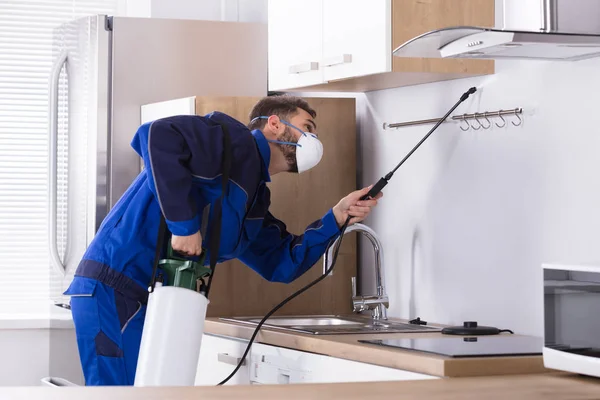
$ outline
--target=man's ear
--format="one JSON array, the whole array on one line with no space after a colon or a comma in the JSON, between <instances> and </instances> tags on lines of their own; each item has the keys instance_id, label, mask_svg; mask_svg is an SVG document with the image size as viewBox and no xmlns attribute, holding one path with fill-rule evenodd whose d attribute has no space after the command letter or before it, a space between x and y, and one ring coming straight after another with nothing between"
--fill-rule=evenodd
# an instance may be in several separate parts
<instances>
[{"instance_id":1,"label":"man's ear","mask_svg":"<svg viewBox=\"0 0 600 400\"><path fill-rule=\"evenodd\" d=\"M267 121L265 125L265 128L263 133L268 136L270 140L271 139L275 140L279 135L279 131L282 124L278 116L276 115L273 115L269 116Z\"/></svg>"},{"instance_id":2,"label":"man's ear","mask_svg":"<svg viewBox=\"0 0 600 400\"><path fill-rule=\"evenodd\" d=\"M278 116L276 115L272 115L270 116L269 117L267 123L268 124L272 126L273 130L277 131L278 130L280 125L281 125L281 122Z\"/></svg>"}]
</instances>

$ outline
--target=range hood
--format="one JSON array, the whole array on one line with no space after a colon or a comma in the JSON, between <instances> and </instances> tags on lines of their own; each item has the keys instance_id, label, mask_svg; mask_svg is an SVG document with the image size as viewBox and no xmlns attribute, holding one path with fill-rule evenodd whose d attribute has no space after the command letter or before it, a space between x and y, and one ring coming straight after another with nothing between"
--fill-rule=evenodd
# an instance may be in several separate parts
<instances>
[{"instance_id":1,"label":"range hood","mask_svg":"<svg viewBox=\"0 0 600 400\"><path fill-rule=\"evenodd\" d=\"M495 59L525 59L575 61L600 56L600 0L495 0L503 2L503 29L463 26L451 27L425 33L401 45L392 52L394 56L401 57Z\"/></svg>"}]
</instances>

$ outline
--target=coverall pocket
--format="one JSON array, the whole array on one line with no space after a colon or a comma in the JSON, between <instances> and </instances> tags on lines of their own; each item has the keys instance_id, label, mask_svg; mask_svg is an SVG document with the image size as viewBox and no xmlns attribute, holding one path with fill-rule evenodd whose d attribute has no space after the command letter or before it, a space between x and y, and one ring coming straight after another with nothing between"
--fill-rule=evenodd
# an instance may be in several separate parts
<instances>
[{"instance_id":1,"label":"coverall pocket","mask_svg":"<svg viewBox=\"0 0 600 400\"><path fill-rule=\"evenodd\" d=\"M135 318L141 310L142 306L141 302L134 300L123 294L115 290L114 293L115 299L115 303L120 325L121 333L125 331L129 324L131 320Z\"/></svg>"},{"instance_id":2,"label":"coverall pocket","mask_svg":"<svg viewBox=\"0 0 600 400\"><path fill-rule=\"evenodd\" d=\"M97 284L98 286L98 281L94 279L78 276L76 276L71 283L69 287L63 294L74 297L89 297L93 296L96 290Z\"/></svg>"}]
</instances>

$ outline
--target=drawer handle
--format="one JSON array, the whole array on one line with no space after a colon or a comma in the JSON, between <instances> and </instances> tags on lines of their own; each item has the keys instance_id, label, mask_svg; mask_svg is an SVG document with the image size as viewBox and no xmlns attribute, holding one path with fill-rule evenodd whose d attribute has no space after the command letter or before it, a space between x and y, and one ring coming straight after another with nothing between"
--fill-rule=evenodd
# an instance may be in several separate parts
<instances>
[{"instance_id":1,"label":"drawer handle","mask_svg":"<svg viewBox=\"0 0 600 400\"><path fill-rule=\"evenodd\" d=\"M316 71L319 70L319 63L317 62L306 62L308 63L303 63L290 66L289 71L289 73L294 74L304 73L312 71Z\"/></svg>"},{"instance_id":2,"label":"drawer handle","mask_svg":"<svg viewBox=\"0 0 600 400\"><path fill-rule=\"evenodd\" d=\"M226 353L218 353L218 361L227 364L234 366L236 366L240 363L241 359L240 357L236 357L228 354ZM246 364L246 360L243 360L242 365L243 366L247 365Z\"/></svg>"},{"instance_id":3,"label":"drawer handle","mask_svg":"<svg viewBox=\"0 0 600 400\"><path fill-rule=\"evenodd\" d=\"M352 62L352 55L350 54L343 54L336 56L327 58L323 61L323 65L326 67L350 63Z\"/></svg>"}]
</instances>

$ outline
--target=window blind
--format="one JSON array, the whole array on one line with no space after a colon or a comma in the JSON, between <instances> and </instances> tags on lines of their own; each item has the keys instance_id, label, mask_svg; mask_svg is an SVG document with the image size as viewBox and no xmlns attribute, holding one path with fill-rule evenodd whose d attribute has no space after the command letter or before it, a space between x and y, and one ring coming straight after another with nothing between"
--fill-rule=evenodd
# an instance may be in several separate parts
<instances>
[{"instance_id":1,"label":"window blind","mask_svg":"<svg viewBox=\"0 0 600 400\"><path fill-rule=\"evenodd\" d=\"M67 21L87 15L101 14L116 15L120 0L0 0L0 318L11 318L37 316L47 310L51 292L51 272L48 245L48 175L49 171L48 98L48 81L52 63L52 33L54 28ZM65 246L67 165L66 121L59 121L58 210L58 233L63 255ZM59 91L61 98L66 96L66 85L62 84Z\"/></svg>"}]
</instances>

